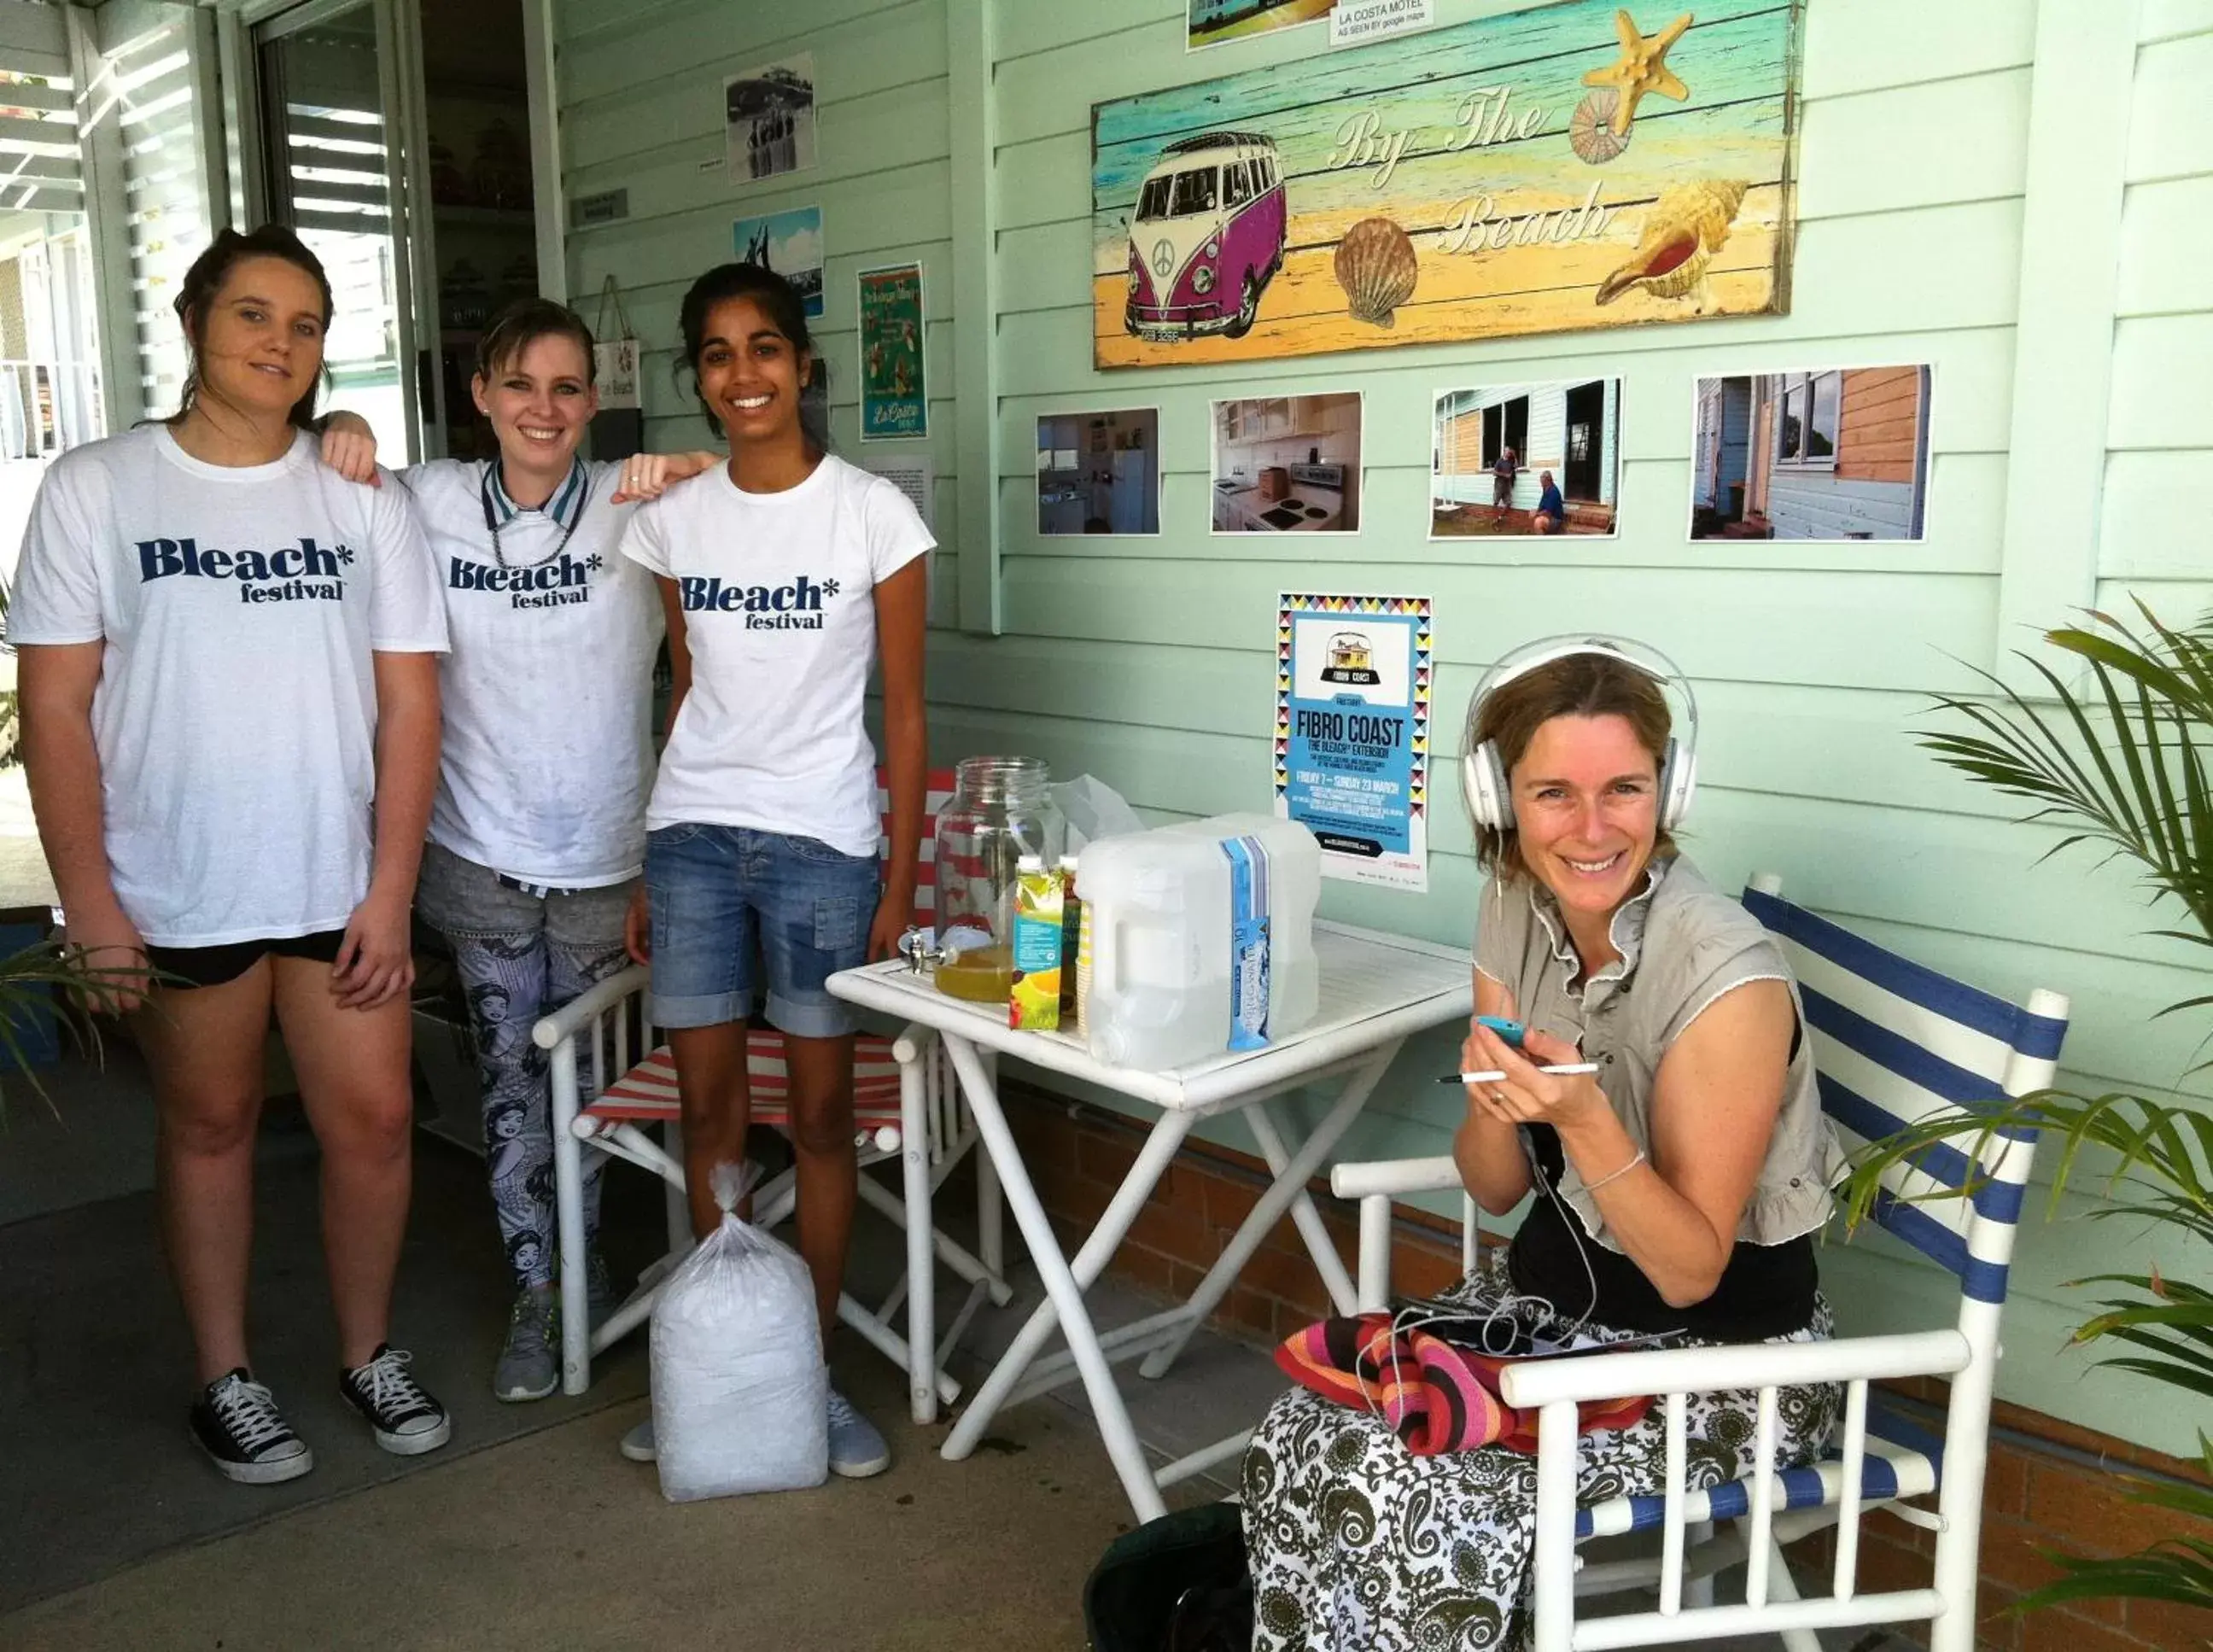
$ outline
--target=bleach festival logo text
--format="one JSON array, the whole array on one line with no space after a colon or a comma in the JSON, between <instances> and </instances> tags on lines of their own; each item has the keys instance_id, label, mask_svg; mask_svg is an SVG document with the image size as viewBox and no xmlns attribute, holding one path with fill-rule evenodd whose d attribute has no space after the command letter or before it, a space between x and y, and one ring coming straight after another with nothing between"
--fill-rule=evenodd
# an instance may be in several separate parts
<instances>
[{"instance_id":1,"label":"bleach festival logo text","mask_svg":"<svg viewBox=\"0 0 2213 1652\"><path fill-rule=\"evenodd\" d=\"M604 558L596 552L579 558L563 552L555 560L526 568L506 568L454 557L449 559L448 586L454 590L511 594L511 606L516 609L544 609L588 602L591 594L590 576L605 567Z\"/></svg>"},{"instance_id":2,"label":"bleach festival logo text","mask_svg":"<svg viewBox=\"0 0 2213 1652\"><path fill-rule=\"evenodd\" d=\"M716 576L686 576L679 581L681 606L686 612L743 613L747 630L822 630L825 623L825 602L840 594L840 585L835 579L816 582L802 575L790 583L774 587L729 583Z\"/></svg>"},{"instance_id":3,"label":"bleach festival logo text","mask_svg":"<svg viewBox=\"0 0 2213 1652\"><path fill-rule=\"evenodd\" d=\"M237 582L241 601L251 604L284 601L343 600L345 582L340 570L351 567L357 553L344 544L325 548L310 537L302 537L296 545L275 551L200 549L193 538L174 539L160 538L137 542L143 583L178 576Z\"/></svg>"}]
</instances>

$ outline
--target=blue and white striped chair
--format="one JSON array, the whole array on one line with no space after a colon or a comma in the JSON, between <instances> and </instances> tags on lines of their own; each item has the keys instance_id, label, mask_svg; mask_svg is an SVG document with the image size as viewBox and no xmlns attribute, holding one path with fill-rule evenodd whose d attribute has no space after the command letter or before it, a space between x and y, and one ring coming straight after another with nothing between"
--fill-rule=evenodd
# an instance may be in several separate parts
<instances>
[{"instance_id":1,"label":"blue and white striped chair","mask_svg":"<svg viewBox=\"0 0 2213 1652\"><path fill-rule=\"evenodd\" d=\"M1959 1279L1961 1294L1954 1327L1802 1344L1635 1351L1522 1363L1503 1375L1504 1398L1540 1413L1533 1588L1536 1652L1578 1652L1757 1634L1778 1635L1791 1652L1820 1652L1814 1631L1928 1620L1931 1652L1972 1652L1981 1508L2002 1302L2034 1141L1968 1133L1888 1174L1875 1216L1885 1228ZM1990 1104L2051 1085L2067 1024L2067 999L2038 990L2022 1009L1905 960L1781 899L1779 879L1756 877L1743 902L1781 941L1800 984L1826 1111L1850 1143L1879 1137L1948 1106ZM1578 1508L1576 1497L1576 1403L1630 1393L1661 1395L1667 1442L1667 1491ZM1363 1311L1387 1306L1390 1196L1460 1187L1450 1157L1336 1167L1332 1189L1362 1202L1360 1293ZM1748 1479L1705 1490L1686 1488L1683 1425L1690 1394L1758 1389L1755 1472ZM1860 1517L1877 1506L1936 1533L1932 1587L1867 1595L1856 1590ZM1825 1381L1848 1384L1842 1436L1825 1462L1779 1473L1773 1470L1777 1389ZM1950 1402L1942 1439L1869 1403L1869 1381L1918 1376L1948 1378ZM1832 1525L1838 1527L1832 1594L1800 1599L1780 1546ZM1660 1557L1579 1566L1580 1542L1643 1529L1661 1533ZM1575 1598L1657 1586L1657 1609L1576 1622ZM1744 1604L1713 1605L1712 1574L1741 1560L1747 1566ZM1475 1206L1464 1200L1465 1248L1473 1253ZM1919 1197L1971 1183L1978 1189L1966 1199ZM1934 1513L1908 1503L1935 1493Z\"/></svg>"}]
</instances>

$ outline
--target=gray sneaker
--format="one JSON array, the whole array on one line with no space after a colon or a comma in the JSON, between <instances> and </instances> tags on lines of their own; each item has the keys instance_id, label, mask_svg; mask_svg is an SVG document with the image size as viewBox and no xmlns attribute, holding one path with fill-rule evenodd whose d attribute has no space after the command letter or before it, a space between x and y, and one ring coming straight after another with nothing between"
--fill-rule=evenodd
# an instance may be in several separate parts
<instances>
[{"instance_id":1,"label":"gray sneaker","mask_svg":"<svg viewBox=\"0 0 2213 1652\"><path fill-rule=\"evenodd\" d=\"M509 1403L535 1400L550 1396L559 1384L559 1365L558 1354L558 1302L555 1288L549 1284L521 1288L512 1305L506 1340L497 1362L492 1384L497 1399Z\"/></svg>"},{"instance_id":2,"label":"gray sneaker","mask_svg":"<svg viewBox=\"0 0 2213 1652\"><path fill-rule=\"evenodd\" d=\"M882 1472L890 1466L891 1454L882 1434L834 1387L828 1391L828 1466L832 1472L844 1478L868 1478Z\"/></svg>"},{"instance_id":3,"label":"gray sneaker","mask_svg":"<svg viewBox=\"0 0 2213 1652\"><path fill-rule=\"evenodd\" d=\"M620 1454L627 1460L637 1462L651 1463L656 1461L656 1448L652 1417L649 1414L642 1422L625 1433L619 1444Z\"/></svg>"}]
</instances>

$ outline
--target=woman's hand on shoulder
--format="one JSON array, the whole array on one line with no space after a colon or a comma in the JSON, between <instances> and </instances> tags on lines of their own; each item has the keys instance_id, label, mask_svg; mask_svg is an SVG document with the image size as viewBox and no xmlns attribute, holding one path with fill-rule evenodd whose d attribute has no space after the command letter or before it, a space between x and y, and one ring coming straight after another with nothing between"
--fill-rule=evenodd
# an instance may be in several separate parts
<instances>
[{"instance_id":1,"label":"woman's hand on shoulder","mask_svg":"<svg viewBox=\"0 0 2213 1652\"><path fill-rule=\"evenodd\" d=\"M623 460L618 488L609 503L618 504L657 499L670 485L701 473L722 462L725 455L704 450L674 454L635 454Z\"/></svg>"},{"instance_id":2,"label":"woman's hand on shoulder","mask_svg":"<svg viewBox=\"0 0 2213 1652\"><path fill-rule=\"evenodd\" d=\"M319 451L323 463L351 481L381 487L381 480L376 464L377 442L372 428L359 414L338 410L326 417Z\"/></svg>"}]
</instances>

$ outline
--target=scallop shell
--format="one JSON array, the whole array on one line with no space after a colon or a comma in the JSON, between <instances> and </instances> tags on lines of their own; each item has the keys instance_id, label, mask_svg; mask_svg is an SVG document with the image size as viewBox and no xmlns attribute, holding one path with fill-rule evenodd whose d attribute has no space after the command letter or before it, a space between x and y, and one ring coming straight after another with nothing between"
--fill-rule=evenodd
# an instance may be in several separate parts
<instances>
[{"instance_id":1,"label":"scallop shell","mask_svg":"<svg viewBox=\"0 0 2213 1652\"><path fill-rule=\"evenodd\" d=\"M1351 226L1338 245L1333 263L1335 277L1348 296L1348 312L1354 319L1387 328L1393 326L1393 311L1411 296L1417 279L1417 258L1410 236L1397 223L1381 216L1363 219Z\"/></svg>"},{"instance_id":2,"label":"scallop shell","mask_svg":"<svg viewBox=\"0 0 2213 1652\"><path fill-rule=\"evenodd\" d=\"M1575 153L1588 164L1602 165L1619 156L1628 146L1631 135L1614 131L1613 123L1620 97L1617 88L1608 87L1592 91L1582 99L1571 116L1569 131L1570 143Z\"/></svg>"}]
</instances>

